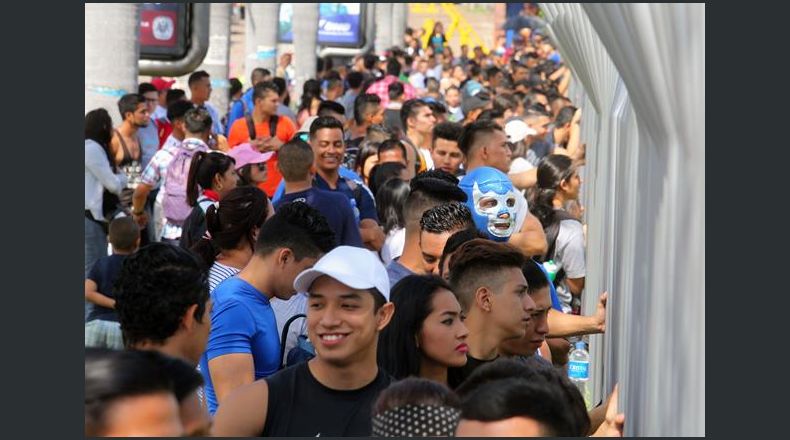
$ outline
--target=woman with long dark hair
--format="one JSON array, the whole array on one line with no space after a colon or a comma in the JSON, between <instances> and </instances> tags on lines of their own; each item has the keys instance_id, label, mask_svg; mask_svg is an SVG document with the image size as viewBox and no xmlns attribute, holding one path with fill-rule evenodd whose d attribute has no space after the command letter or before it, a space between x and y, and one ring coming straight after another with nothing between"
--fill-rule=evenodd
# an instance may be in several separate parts
<instances>
[{"instance_id":1,"label":"woman with long dark hair","mask_svg":"<svg viewBox=\"0 0 790 440\"><path fill-rule=\"evenodd\" d=\"M319 81L315 79L309 79L304 84L299 107L297 111L297 125L302 126L306 120L312 116L316 116L320 105L322 101L321 96L321 86Z\"/></svg>"},{"instance_id":2,"label":"woman with long dark hair","mask_svg":"<svg viewBox=\"0 0 790 440\"><path fill-rule=\"evenodd\" d=\"M185 219L180 240L180 247L188 249L199 240L206 230L205 215L209 207L218 202L229 192L237 186L238 176L235 170L235 160L230 156L220 152L210 151L211 152L199 151L194 154L190 165L186 191L186 200L188 205L194 207L186 219Z\"/></svg>"},{"instance_id":3,"label":"woman with long dark hair","mask_svg":"<svg viewBox=\"0 0 790 440\"><path fill-rule=\"evenodd\" d=\"M85 117L84 135L85 143L85 276L100 257L107 255L107 244L108 225L119 201L119 197L127 182L127 178L123 173L119 173L111 154L109 146L112 135L112 121L108 112L102 108L98 108L87 113Z\"/></svg>"},{"instance_id":4,"label":"woman with long dark hair","mask_svg":"<svg viewBox=\"0 0 790 440\"><path fill-rule=\"evenodd\" d=\"M254 186L245 186L235 188L226 194L217 207L213 204L208 207L206 214L206 223L207 233L190 249L202 259L208 271L210 293L223 280L234 275L244 268L253 256L255 243L261 226L274 212L264 192Z\"/></svg>"},{"instance_id":5,"label":"woman with long dark hair","mask_svg":"<svg viewBox=\"0 0 790 440\"><path fill-rule=\"evenodd\" d=\"M580 297L585 284L585 244L583 228L577 217L565 211L564 207L568 201L578 201L581 182L576 167L568 156L554 154L545 157L539 164L537 174L537 184L533 191L530 210L540 221L545 231L548 245L547 253L543 257L543 261L553 260L557 264L558 271L554 282L564 312L568 313L572 310L571 303L574 297Z\"/></svg>"},{"instance_id":6,"label":"woman with long dark hair","mask_svg":"<svg viewBox=\"0 0 790 440\"><path fill-rule=\"evenodd\" d=\"M399 178L393 178L384 183L377 191L376 196L376 207L379 220L383 227L383 231L385 235L385 242L380 251L380 256L385 266L393 259L401 256L405 242L405 225L404 210L405 204L410 192L410 188L409 183Z\"/></svg>"},{"instance_id":7,"label":"woman with long dark hair","mask_svg":"<svg viewBox=\"0 0 790 440\"><path fill-rule=\"evenodd\" d=\"M412 376L430 379L446 385L448 368L453 367L461 367L466 364L468 347L465 342L469 331L463 323L461 307L447 282L436 276L409 275L394 285L389 298L395 305L395 314L389 325L382 331L379 338L378 353L379 365L396 379L401 379Z\"/></svg>"}]
</instances>

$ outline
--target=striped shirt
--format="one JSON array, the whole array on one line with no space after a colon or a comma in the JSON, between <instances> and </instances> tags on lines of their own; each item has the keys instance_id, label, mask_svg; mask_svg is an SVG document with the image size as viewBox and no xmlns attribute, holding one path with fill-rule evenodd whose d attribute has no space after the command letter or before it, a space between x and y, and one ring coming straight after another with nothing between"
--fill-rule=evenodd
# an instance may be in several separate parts
<instances>
[{"instance_id":1,"label":"striped shirt","mask_svg":"<svg viewBox=\"0 0 790 440\"><path fill-rule=\"evenodd\" d=\"M210 269L208 278L210 290L209 288L209 292L212 293L219 284L226 279L234 276L240 272L240 270L220 263L215 261Z\"/></svg>"}]
</instances>

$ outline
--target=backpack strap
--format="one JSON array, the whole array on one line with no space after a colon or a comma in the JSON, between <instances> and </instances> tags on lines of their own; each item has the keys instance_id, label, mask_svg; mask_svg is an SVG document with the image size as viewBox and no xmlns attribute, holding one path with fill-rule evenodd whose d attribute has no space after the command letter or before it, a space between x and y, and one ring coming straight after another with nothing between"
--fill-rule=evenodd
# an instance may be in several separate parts
<instances>
[{"instance_id":1,"label":"backpack strap","mask_svg":"<svg viewBox=\"0 0 790 440\"><path fill-rule=\"evenodd\" d=\"M269 122L269 134L272 138L276 136L276 131L279 120L279 116L275 114L270 117Z\"/></svg>"},{"instance_id":2,"label":"backpack strap","mask_svg":"<svg viewBox=\"0 0 790 440\"><path fill-rule=\"evenodd\" d=\"M570 214L566 211L561 209L555 209L554 214L555 214L553 222L544 229L548 245L547 251L543 258L544 262L552 259L556 246L556 241L558 236L560 225L563 220L573 220L581 223L578 219Z\"/></svg>"},{"instance_id":3,"label":"backpack strap","mask_svg":"<svg viewBox=\"0 0 790 440\"><path fill-rule=\"evenodd\" d=\"M245 119L250 139L248 140L252 141L256 139L256 134L255 125L251 114L245 114Z\"/></svg>"},{"instance_id":4,"label":"backpack strap","mask_svg":"<svg viewBox=\"0 0 790 440\"><path fill-rule=\"evenodd\" d=\"M305 314L300 313L293 316L288 319L284 325L281 337L281 343L280 356L281 368L285 367L285 363L283 360L285 353L285 349L288 333L291 325L294 320L301 318L306 318Z\"/></svg>"}]
</instances>

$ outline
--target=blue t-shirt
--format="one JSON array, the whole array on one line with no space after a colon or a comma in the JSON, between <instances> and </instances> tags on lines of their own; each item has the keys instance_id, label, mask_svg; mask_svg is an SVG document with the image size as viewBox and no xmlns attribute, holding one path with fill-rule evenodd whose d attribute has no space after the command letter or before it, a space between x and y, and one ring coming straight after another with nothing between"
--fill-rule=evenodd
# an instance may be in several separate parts
<instances>
[{"instance_id":1,"label":"blue t-shirt","mask_svg":"<svg viewBox=\"0 0 790 440\"><path fill-rule=\"evenodd\" d=\"M311 188L307 190L283 195L274 205L276 211L284 203L296 201L301 201L317 209L327 220L330 227L335 233L337 244L359 247L363 246L359 230L352 207L347 198L341 194L315 188Z\"/></svg>"},{"instance_id":2,"label":"blue t-shirt","mask_svg":"<svg viewBox=\"0 0 790 440\"><path fill-rule=\"evenodd\" d=\"M141 150L141 166L143 170L148 164L158 150L160 145L158 131L156 124L152 118L147 126L138 128L137 135Z\"/></svg>"},{"instance_id":3,"label":"blue t-shirt","mask_svg":"<svg viewBox=\"0 0 790 440\"><path fill-rule=\"evenodd\" d=\"M95 282L97 285L98 292L110 298L115 299L113 285L119 276L123 262L127 255L112 254L112 255L100 258L93 266L87 278ZM94 320L102 320L118 322L118 318L116 310L93 304L92 310L88 316L86 322Z\"/></svg>"},{"instance_id":4,"label":"blue t-shirt","mask_svg":"<svg viewBox=\"0 0 790 440\"><path fill-rule=\"evenodd\" d=\"M229 136L229 131L235 120L245 117L245 104L248 112L252 112L254 107L252 97L253 87L244 92L241 99L234 102L228 114L225 130L225 137Z\"/></svg>"},{"instance_id":5,"label":"blue t-shirt","mask_svg":"<svg viewBox=\"0 0 790 440\"><path fill-rule=\"evenodd\" d=\"M401 264L399 263L398 259L393 259L386 267L387 273L389 278L390 286L391 290L395 284L407 276L415 274L413 272Z\"/></svg>"},{"instance_id":6,"label":"blue t-shirt","mask_svg":"<svg viewBox=\"0 0 790 440\"><path fill-rule=\"evenodd\" d=\"M205 385L205 397L209 411L213 415L217 408L217 401L210 375L208 361L223 355L241 353L251 354L253 358L255 380L266 377L276 372L280 365L280 343L275 316L268 298L247 282L235 275L220 283L211 295L213 302L211 317L211 328L206 349L200 360L200 370L204 377Z\"/></svg>"}]
</instances>

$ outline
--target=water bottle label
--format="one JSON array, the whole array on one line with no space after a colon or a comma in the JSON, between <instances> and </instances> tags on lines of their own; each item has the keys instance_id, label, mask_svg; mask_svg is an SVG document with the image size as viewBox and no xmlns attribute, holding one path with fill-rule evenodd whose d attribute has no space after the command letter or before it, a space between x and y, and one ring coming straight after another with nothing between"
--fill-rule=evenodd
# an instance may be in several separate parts
<instances>
[{"instance_id":1,"label":"water bottle label","mask_svg":"<svg viewBox=\"0 0 790 440\"><path fill-rule=\"evenodd\" d=\"M577 361L569 361L568 366L568 375L570 379L579 379L584 380L589 378L589 362Z\"/></svg>"}]
</instances>

